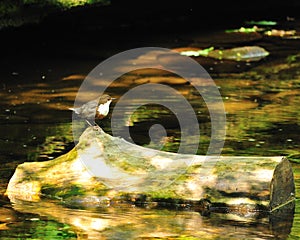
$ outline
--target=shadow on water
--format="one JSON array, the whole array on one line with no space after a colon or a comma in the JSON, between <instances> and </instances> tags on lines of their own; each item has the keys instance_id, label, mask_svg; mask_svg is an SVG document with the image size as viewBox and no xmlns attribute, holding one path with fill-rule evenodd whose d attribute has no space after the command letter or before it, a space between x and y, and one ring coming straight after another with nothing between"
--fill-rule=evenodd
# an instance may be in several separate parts
<instances>
[{"instance_id":1,"label":"shadow on water","mask_svg":"<svg viewBox=\"0 0 300 240\"><path fill-rule=\"evenodd\" d=\"M192 209L178 210L140 208L132 205L103 206L97 209L68 209L56 202L46 201L35 203L16 203L12 206L4 196L0 200L0 238L7 239L17 238L53 239L207 239L298 239L300 232L300 167L296 159L293 165L295 175L297 196L294 219L286 219L282 222L271 216L245 218L236 215L215 213L208 216L202 216ZM224 47L236 45L256 44L267 48L271 53L270 57L241 71L241 66L223 61L202 63L207 67L220 90L224 102L227 115L227 132L225 145L222 154L227 155L259 155L263 156L282 155L299 155L300 85L299 39L295 44L291 39L271 38L254 38L232 42L233 38L223 39L224 33L217 32L206 36L196 33L185 37L184 43L192 39L190 46L204 47L215 42L219 46ZM45 58L39 63L39 58L19 59L17 64L10 66L1 73L2 83L0 91L1 100L0 109L0 149L1 153L0 180L0 193L2 197L8 182L18 164L27 161L41 161L50 160L68 151L74 146L71 126L72 116L67 107L72 107L78 88L88 72L99 63L98 58L103 59L116 49L101 52L93 46L87 51L93 53L94 59L82 57L84 60ZM107 89L112 96L118 98L129 89L139 84L154 81L170 85L180 92L191 104L197 114L201 133L198 154L205 154L209 144L211 131L208 111L205 104L193 87L169 73L164 72L154 73L144 68L144 72L125 74ZM172 113L160 105L148 105L137 109L126 126L130 128L131 137L137 144L148 145L150 140L148 133L153 124L161 124L166 128L167 136L159 142L163 145L163 150L176 152L180 143L180 128ZM106 132L111 132L109 117L100 123ZM233 68L238 71L221 72ZM215 68L211 68L211 64L216 64ZM191 135L191 139L200 137ZM167 37L161 36L161 41Z\"/></svg>"}]
</instances>

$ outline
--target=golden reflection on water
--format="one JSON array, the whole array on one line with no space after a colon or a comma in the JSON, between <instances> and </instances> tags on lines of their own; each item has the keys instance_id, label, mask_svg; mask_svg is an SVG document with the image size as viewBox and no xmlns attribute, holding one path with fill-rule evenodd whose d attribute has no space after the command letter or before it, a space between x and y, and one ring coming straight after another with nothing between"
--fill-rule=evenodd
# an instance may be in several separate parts
<instances>
[{"instance_id":1,"label":"golden reflection on water","mask_svg":"<svg viewBox=\"0 0 300 240\"><path fill-rule=\"evenodd\" d=\"M61 223L72 226L72 231L76 232L78 236L85 236L89 239L158 239L180 239L186 237L198 239L217 239L221 238L228 239L246 239L253 238L266 239L275 235L279 235L283 236L288 233L272 231L271 230L267 219L238 218L237 216L223 215L216 214L209 217L202 217L199 213L191 211L161 210L154 210L139 208L128 205L119 205L91 210L81 210L65 208L53 202L42 201L35 204L21 202L14 204L14 209L22 213L38 215L40 220L45 219L49 220L54 219ZM11 226L7 225L8 229Z\"/></svg>"},{"instance_id":2,"label":"golden reflection on water","mask_svg":"<svg viewBox=\"0 0 300 240\"><path fill-rule=\"evenodd\" d=\"M247 73L222 75L216 76L216 82L224 99L225 107L227 114L227 140L223 151L223 155L288 155L300 152L299 132L300 112L300 93L299 88L300 76L296 74L292 77L281 79L275 74L289 69L287 64L279 64L275 66L267 67L264 71L259 67ZM97 239L132 239L136 238L153 239L266 239L274 238L276 234L285 239L289 231L288 225L283 231L276 231L276 227L271 231L269 222L267 218L257 219L239 219L235 216L214 214L209 217L204 217L194 211L158 210L138 208L130 205L108 207L100 209L87 210L69 209L52 202L43 201L33 205L22 203L13 205L14 209L24 214L37 214L40 220L46 222L52 220L71 226L72 230L82 239L86 237ZM85 77L83 73L71 74L50 83L30 84L21 84L11 92L12 87L3 88L0 93L2 99L1 106L1 151L4 155L0 169L1 180L0 193L5 191L6 184L17 164L24 161L48 160L67 151L67 145L72 143L71 123L71 113L66 109L72 106L79 86ZM206 147L210 139L210 129L208 112L204 102L195 94L195 90L183 79L161 70L143 69L121 76L107 89L112 95L118 98L131 87L144 83L159 83L170 84L189 100L195 109L200 125L203 143ZM136 111L128 123L133 132L140 137L140 143L145 143L145 123L155 119L161 119L171 135L161 141L165 143L165 151L176 151L176 144L181 141L178 126L171 120L174 116L164 109L156 105ZM24 227L25 219L18 220L16 212L9 207L0 208L0 237L3 231L8 231L16 226ZM294 224L290 235L292 240L300 236L300 209L299 205L300 173L298 164L294 164L297 196ZM102 123L105 129L109 131L109 118ZM205 146L198 153L205 153ZM300 67L295 63L293 67Z\"/></svg>"}]
</instances>

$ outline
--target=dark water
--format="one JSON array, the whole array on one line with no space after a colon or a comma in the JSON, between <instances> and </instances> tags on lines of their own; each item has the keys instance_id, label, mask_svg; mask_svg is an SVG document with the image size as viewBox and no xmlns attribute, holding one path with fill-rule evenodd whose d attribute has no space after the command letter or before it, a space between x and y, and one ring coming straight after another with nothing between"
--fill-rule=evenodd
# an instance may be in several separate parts
<instances>
[{"instance_id":1,"label":"dark water","mask_svg":"<svg viewBox=\"0 0 300 240\"><path fill-rule=\"evenodd\" d=\"M260 62L249 66L234 62L217 61L217 64L204 61L199 61L210 73L221 93L227 114L226 139L222 154L226 155L267 156L282 155L291 157L295 176L297 196L294 218L288 221L285 227L274 226L268 217L259 219L217 214L205 217L192 210L181 211L164 209L160 210L153 210L129 206L115 206L94 210L85 210L58 208L51 202L43 202L35 204L10 204L6 198L2 197L0 203L0 239L165 239L300 239L300 170L299 159L300 141L299 137L300 131L300 40L277 37L261 37L250 35L229 37L222 31L206 34L194 33L183 37L185 41L170 43L167 36L161 36L158 41L163 43L163 47L184 47L185 42L189 40L189 45L196 47L206 47L212 45L225 48L237 46L258 45L266 48L272 54ZM1 163L0 172L0 194L4 194L8 182L18 164L28 161L39 161L50 160L70 150L73 146L72 125L72 114L67 108L72 106L79 87L86 75L102 60L119 51L115 49L103 51L93 46L85 47L71 57L51 58L40 56L32 57L28 60L24 57L16 60L10 57L1 73L0 136ZM197 154L206 154L210 139L210 121L206 107L191 85L182 83L171 74L164 73L153 75L148 71L141 73L130 73L117 80L107 91L113 96L119 98L129 89L137 85L138 80L151 76L151 81L161 81L162 77L167 77L167 84L173 87L185 97L195 109L200 126L201 138ZM152 124L158 123L165 127L167 135L163 140L163 150L176 152L181 141L179 124L172 113L162 106L152 104L138 109L128 124L132 138L138 144L148 146L150 139L148 132ZM106 132L111 132L109 117L100 123ZM299 22L293 22L293 28L299 31ZM156 148L161 145L149 145ZM116 103L112 103L112 111ZM91 53L92 57L87 57Z\"/></svg>"}]
</instances>

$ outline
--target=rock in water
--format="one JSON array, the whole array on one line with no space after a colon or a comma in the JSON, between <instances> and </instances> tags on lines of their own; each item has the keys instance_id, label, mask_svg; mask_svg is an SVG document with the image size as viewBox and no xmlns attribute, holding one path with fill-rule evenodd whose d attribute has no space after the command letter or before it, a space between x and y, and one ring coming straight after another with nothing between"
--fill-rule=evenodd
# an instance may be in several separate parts
<instances>
[{"instance_id":1,"label":"rock in water","mask_svg":"<svg viewBox=\"0 0 300 240\"><path fill-rule=\"evenodd\" d=\"M246 46L242 47L239 47L230 49L220 50L214 50L209 52L207 56L213 58L218 59L222 59L238 61L245 61L247 62L258 61L264 58L269 55L269 52L264 49L264 48L257 46Z\"/></svg>"}]
</instances>

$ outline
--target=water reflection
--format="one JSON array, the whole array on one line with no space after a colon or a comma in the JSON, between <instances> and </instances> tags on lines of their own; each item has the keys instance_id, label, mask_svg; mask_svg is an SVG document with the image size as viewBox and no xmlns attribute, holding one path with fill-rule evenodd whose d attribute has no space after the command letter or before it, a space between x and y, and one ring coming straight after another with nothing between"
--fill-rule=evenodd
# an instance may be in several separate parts
<instances>
[{"instance_id":1,"label":"water reflection","mask_svg":"<svg viewBox=\"0 0 300 240\"><path fill-rule=\"evenodd\" d=\"M243 219L238 220L229 215L215 214L205 217L194 211L156 210L150 210L129 206L118 206L94 210L84 210L68 209L50 202L42 202L33 205L22 203L0 209L2 215L0 236L4 238L17 237L68 239L80 238L99 239L182 239L187 238L194 239L266 239L275 238L286 239L290 232L292 220L285 219L285 226L267 217L259 219ZM264 81L236 79L219 79L217 82L224 96L226 111L228 112L227 139L223 154L241 155L245 154L268 155L287 154L297 152L298 148L297 138L298 118L297 113L289 112L289 108L281 112L282 106L290 106L290 110L299 108L297 102L293 100L298 93L282 95L268 93L275 97L264 97L271 88L275 93L274 87ZM1 170L1 191L4 192L6 184L17 164L24 161L38 161L51 159L67 151L72 145L71 123L59 124L55 122L66 118L66 114L63 110L51 124L43 123L37 124L23 123L7 124L1 125L1 131L7 139L2 139L1 150L3 154ZM129 124L134 140L140 144L149 144L148 130L152 124L159 122L165 126L169 136L163 150L177 151L176 145L180 140L180 132L172 114L158 104L144 107L136 111ZM205 153L210 139L210 127L205 106L193 93L193 88L187 85L175 85L190 101L198 115L202 135L200 139L202 145L199 149L199 153ZM294 224L290 235L291 239L299 235L299 202L297 202ZM107 132L110 128L109 119L100 123ZM299 195L299 172L295 176L297 180L298 197ZM111 88L117 97L119 88ZM296 80L290 80L289 84L293 85ZM266 112L267 108L272 109L271 113ZM264 87L264 91L253 90L258 89ZM46 117L51 121L52 115ZM50 230L46 231L40 230L45 228Z\"/></svg>"},{"instance_id":2,"label":"water reflection","mask_svg":"<svg viewBox=\"0 0 300 240\"><path fill-rule=\"evenodd\" d=\"M1 199L0 210L0 237L6 239L12 238L63 239L85 239L89 238L100 239L253 239L287 239L298 239L300 235L300 164L294 163L293 167L295 173L297 198L294 219L284 219L283 223L267 217L256 219L237 219L235 215L213 214L208 217L201 216L197 211L181 211L162 209L151 209L139 208L129 205L122 205L90 210L68 209L56 203L43 201L33 205L24 202L11 206L6 199ZM300 150L299 134L300 106L300 83L298 51L292 51L292 46L287 50L283 48L277 54L278 46L284 47L282 42L276 46L270 46L271 42L260 42L270 48L271 54L279 58L274 61L266 61L246 72L222 74L212 75L223 97L227 114L227 136L222 155L258 155L262 156L299 154ZM0 113L0 149L1 153L0 178L0 194L3 195L8 181L17 165L25 161L42 161L51 159L68 151L73 145L71 126L71 113L66 109L72 106L77 90L85 76L83 72L88 72L97 62L87 64L80 60L77 65L85 65L85 69L73 67L67 72L59 67L55 76L53 72L45 71L49 75L32 73L23 78L22 71L12 73L9 78L3 77L4 82L0 91L1 96ZM205 154L209 144L211 132L210 120L205 103L185 81L163 70L142 69L124 75L114 82L108 89L113 96L118 98L131 87L148 82L157 82L171 85L189 100L195 111L200 125L200 145L197 154ZM164 139L160 139L158 145L150 145L149 147L162 147L163 150L176 152L181 139L178 123L171 112L156 104L145 106L137 110L124 126L130 127L131 136L136 143L147 146L150 142L149 130L153 124L161 124L165 127L167 134ZM236 63L231 63L228 67L224 62L214 66L215 71L236 68ZM110 132L110 119L108 118L99 123L106 132ZM202 37L194 40L199 44L203 41L210 42L213 38L206 39ZM293 53L296 57L286 61L286 55ZM293 46L298 49L299 42ZM65 62L56 64L65 66ZM289 233L292 221L293 225L290 234ZM214 65L214 61L207 63ZM190 138L197 137L191 134Z\"/></svg>"},{"instance_id":3,"label":"water reflection","mask_svg":"<svg viewBox=\"0 0 300 240\"><path fill-rule=\"evenodd\" d=\"M53 236L63 236L68 239L73 238L76 232L78 239L182 239L186 238L193 239L263 239L278 238L283 239L288 236L292 221L285 219L284 221L286 226L279 228L277 223L271 222L271 229L268 217L257 219L251 217L247 218L220 214L213 214L209 217L203 217L198 212L192 211L181 211L161 209L157 210L140 208L129 205L119 205L89 210L78 210L65 208L58 204L53 202L42 201L34 204L23 202L17 203L13 206L16 212L22 212L26 219L12 219L10 224L6 224L6 230L0 231L0 236L6 236L8 230L16 232L20 237L25 236L29 237L42 236L46 238ZM49 229L41 234L41 226ZM23 235L17 230L24 226Z\"/></svg>"}]
</instances>

